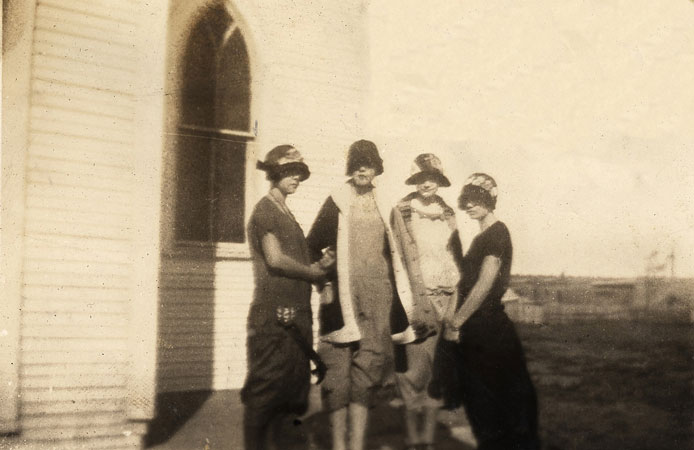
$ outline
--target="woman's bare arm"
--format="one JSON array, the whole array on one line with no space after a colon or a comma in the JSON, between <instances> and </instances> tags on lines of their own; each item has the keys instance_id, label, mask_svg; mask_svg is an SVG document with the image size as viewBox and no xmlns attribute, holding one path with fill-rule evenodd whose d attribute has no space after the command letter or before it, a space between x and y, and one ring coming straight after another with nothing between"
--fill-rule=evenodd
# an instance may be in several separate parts
<instances>
[{"instance_id":1,"label":"woman's bare arm","mask_svg":"<svg viewBox=\"0 0 694 450\"><path fill-rule=\"evenodd\" d=\"M287 276L291 278L297 278L309 281L318 281L325 276L325 271L321 268L317 262L309 266L301 263L283 253L281 247L279 240L272 233L268 233L263 236L262 242L263 254L268 265L272 268L280 271Z\"/></svg>"},{"instance_id":2,"label":"woman's bare arm","mask_svg":"<svg viewBox=\"0 0 694 450\"><path fill-rule=\"evenodd\" d=\"M464 302L458 310L454 313L452 321L452 326L459 329L474 313L479 308L483 301L490 292L494 282L499 273L501 265L500 258L493 256L486 256L483 260L478 280L472 288Z\"/></svg>"}]
</instances>

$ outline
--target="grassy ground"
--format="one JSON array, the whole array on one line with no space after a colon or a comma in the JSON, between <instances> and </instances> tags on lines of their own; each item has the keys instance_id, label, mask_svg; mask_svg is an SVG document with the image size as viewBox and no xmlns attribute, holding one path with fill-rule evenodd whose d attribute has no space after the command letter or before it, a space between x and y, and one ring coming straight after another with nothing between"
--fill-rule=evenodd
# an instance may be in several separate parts
<instances>
[{"instance_id":1,"label":"grassy ground","mask_svg":"<svg viewBox=\"0 0 694 450\"><path fill-rule=\"evenodd\" d=\"M694 449L694 328L688 323L662 323L639 321L581 321L568 324L535 326L521 325L518 330L524 343L531 373L536 384L540 405L540 423L545 449L577 449Z\"/></svg>"},{"instance_id":2,"label":"grassy ground","mask_svg":"<svg viewBox=\"0 0 694 450\"><path fill-rule=\"evenodd\" d=\"M517 329L525 347L529 368L537 389L540 407L540 426L544 450L625 450L694 449L694 327L689 323L635 321L582 320L556 325L518 325ZM401 413L398 409L383 405L372 412L372 430L369 449L395 449L404 447ZM459 449L470 448L451 438L451 430L443 424L453 426L462 421L453 416L447 417L442 413L438 447L445 449ZM330 448L327 418L321 413L312 418L316 448Z\"/></svg>"},{"instance_id":3,"label":"grassy ground","mask_svg":"<svg viewBox=\"0 0 694 450\"><path fill-rule=\"evenodd\" d=\"M517 325L527 355L530 371L536 385L540 406L540 428L545 450L667 450L694 449L694 327L689 323L664 322L662 318L658 321L576 321L559 325ZM158 450L185 450L199 448L242 448L241 427L242 408L236 390L212 393L181 393L160 397L161 420L154 420L148 444ZM369 450L396 450L404 447L401 410L393 403L383 403L370 412ZM313 449L331 449L328 417L315 409L300 427L290 422L285 428L283 450L305 449L307 440ZM474 448L454 438L454 431L465 424L464 414L441 412L438 434L439 450L461 450ZM313 390L313 404L319 404L318 390Z\"/></svg>"}]
</instances>

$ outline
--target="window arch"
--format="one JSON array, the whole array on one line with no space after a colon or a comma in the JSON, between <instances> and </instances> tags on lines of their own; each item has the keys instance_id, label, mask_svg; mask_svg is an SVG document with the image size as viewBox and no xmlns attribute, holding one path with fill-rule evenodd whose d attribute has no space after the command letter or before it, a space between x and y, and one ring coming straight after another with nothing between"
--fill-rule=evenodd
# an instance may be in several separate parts
<instances>
[{"instance_id":1,"label":"window arch","mask_svg":"<svg viewBox=\"0 0 694 450\"><path fill-rule=\"evenodd\" d=\"M174 234L177 241L243 243L244 239L246 184L246 165L249 143L253 138L251 131L251 78L249 56L243 36L234 19L221 1L216 1L201 10L190 31L183 54L175 146L176 162L176 185Z\"/></svg>"}]
</instances>

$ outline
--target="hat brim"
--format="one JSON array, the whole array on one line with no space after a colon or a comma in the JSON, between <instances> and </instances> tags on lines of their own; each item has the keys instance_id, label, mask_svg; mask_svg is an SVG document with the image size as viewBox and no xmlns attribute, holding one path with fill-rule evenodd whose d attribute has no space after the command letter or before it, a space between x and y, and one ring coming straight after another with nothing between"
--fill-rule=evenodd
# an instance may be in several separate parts
<instances>
[{"instance_id":1,"label":"hat brim","mask_svg":"<svg viewBox=\"0 0 694 450\"><path fill-rule=\"evenodd\" d=\"M436 171L424 171L415 174L409 177L405 182L405 184L410 185L415 185L420 184L430 179L435 180L440 187L450 187L451 184L448 178L440 172Z\"/></svg>"},{"instance_id":2,"label":"hat brim","mask_svg":"<svg viewBox=\"0 0 694 450\"><path fill-rule=\"evenodd\" d=\"M458 199L458 205L460 209L465 209L465 206L469 203L478 204L483 206L492 211L495 209L496 203L496 198L483 188L479 186L467 184L463 188L461 194Z\"/></svg>"},{"instance_id":3,"label":"hat brim","mask_svg":"<svg viewBox=\"0 0 694 450\"><path fill-rule=\"evenodd\" d=\"M302 162L291 162L279 165L271 164L267 164L259 160L256 165L257 168L266 172L269 179L280 179L290 175L297 174L300 176L300 181L304 181L310 177L310 171L307 165Z\"/></svg>"},{"instance_id":4,"label":"hat brim","mask_svg":"<svg viewBox=\"0 0 694 450\"><path fill-rule=\"evenodd\" d=\"M348 162L346 170L346 175L351 176L354 172L358 170L362 167L366 167L371 168L375 170L375 175L377 176L382 175L384 171L383 162L378 155L371 157L365 157L361 155L355 157L351 157Z\"/></svg>"}]
</instances>

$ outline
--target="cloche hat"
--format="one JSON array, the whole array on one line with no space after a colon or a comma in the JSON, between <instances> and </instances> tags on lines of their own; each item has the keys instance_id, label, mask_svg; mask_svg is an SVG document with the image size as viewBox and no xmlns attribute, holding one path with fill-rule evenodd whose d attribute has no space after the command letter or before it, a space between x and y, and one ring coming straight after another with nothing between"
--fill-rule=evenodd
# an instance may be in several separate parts
<instances>
[{"instance_id":1,"label":"cloche hat","mask_svg":"<svg viewBox=\"0 0 694 450\"><path fill-rule=\"evenodd\" d=\"M347 161L346 174L349 175L363 166L374 168L376 172L376 176L382 174L384 170L383 165L383 161L380 156L377 147L373 142L366 140L360 140L353 143L350 147L348 152Z\"/></svg>"},{"instance_id":2,"label":"cloche hat","mask_svg":"<svg viewBox=\"0 0 694 450\"><path fill-rule=\"evenodd\" d=\"M308 166L304 163L303 158L297 149L290 145L281 145L272 149L266 156L265 161L258 161L256 165L258 169L266 172L268 180L278 180L290 173L297 173L301 176L300 181L304 181L311 175Z\"/></svg>"},{"instance_id":3,"label":"cloche hat","mask_svg":"<svg viewBox=\"0 0 694 450\"><path fill-rule=\"evenodd\" d=\"M444 175L442 165L440 159L435 155L431 153L423 153L416 157L411 167L411 176L404 182L408 185L414 185L422 183L428 178L432 178L442 187L449 187L451 184L448 178Z\"/></svg>"}]
</instances>

